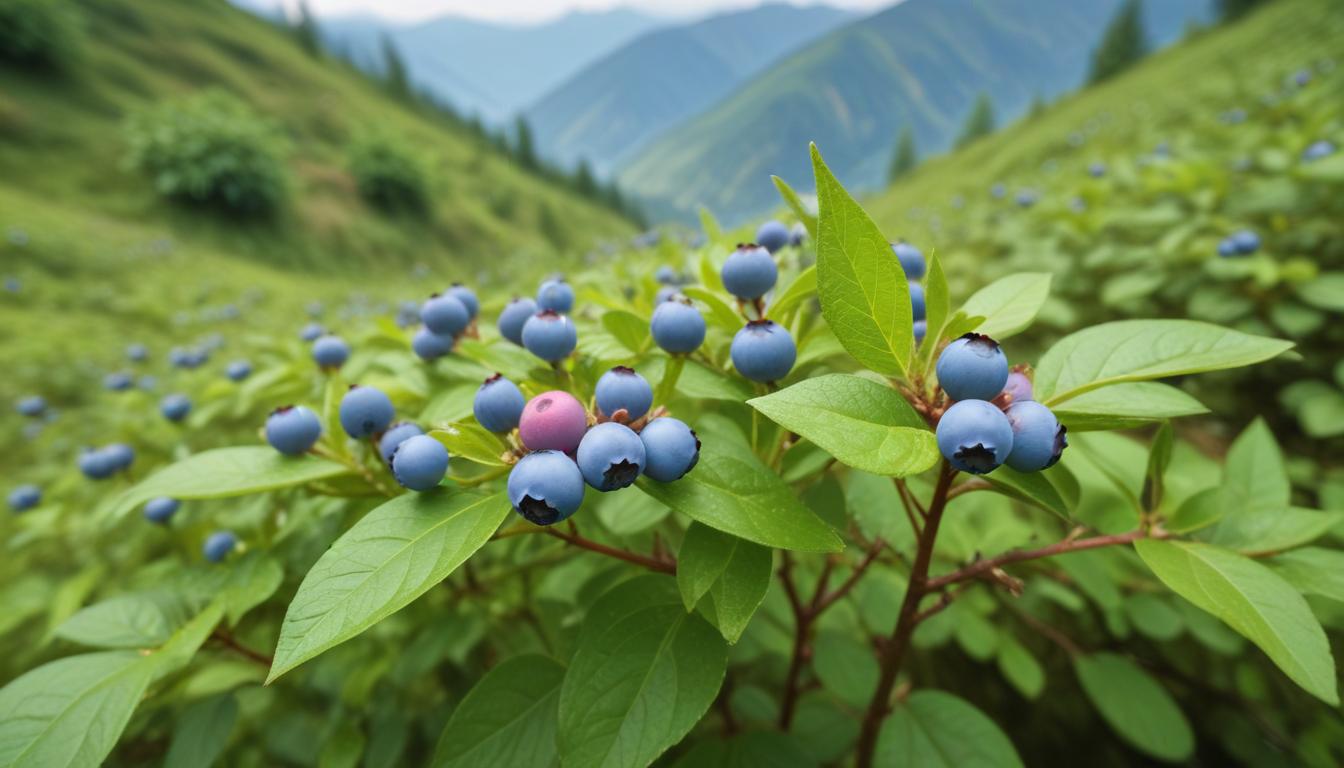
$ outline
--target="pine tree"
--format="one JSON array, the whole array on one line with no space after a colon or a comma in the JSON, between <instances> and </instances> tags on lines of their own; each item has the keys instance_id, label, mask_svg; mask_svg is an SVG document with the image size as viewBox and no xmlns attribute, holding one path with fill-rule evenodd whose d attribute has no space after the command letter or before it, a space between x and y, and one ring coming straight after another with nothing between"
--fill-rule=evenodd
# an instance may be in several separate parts
<instances>
[{"instance_id":1,"label":"pine tree","mask_svg":"<svg viewBox=\"0 0 1344 768\"><path fill-rule=\"evenodd\" d=\"M1218 8L1221 19L1230 20L1235 19L1245 14L1264 2L1266 0L1218 0Z\"/></svg>"},{"instance_id":2,"label":"pine tree","mask_svg":"<svg viewBox=\"0 0 1344 768\"><path fill-rule=\"evenodd\" d=\"M1096 83L1111 77L1127 69L1147 55L1149 48L1143 25L1142 0L1126 0L1109 24L1098 47L1094 53L1089 82Z\"/></svg>"},{"instance_id":3,"label":"pine tree","mask_svg":"<svg viewBox=\"0 0 1344 768\"><path fill-rule=\"evenodd\" d=\"M298 9L298 17L293 27L293 33L303 49L311 56L320 56L322 52L322 44L320 32L316 18L312 13L306 0L301 0Z\"/></svg>"},{"instance_id":4,"label":"pine tree","mask_svg":"<svg viewBox=\"0 0 1344 768\"><path fill-rule=\"evenodd\" d=\"M598 188L589 164L586 159L581 159L578 164L574 174L573 181L574 188L577 193L585 197L594 198L598 197Z\"/></svg>"},{"instance_id":5,"label":"pine tree","mask_svg":"<svg viewBox=\"0 0 1344 768\"><path fill-rule=\"evenodd\" d=\"M993 104L988 94L982 92L978 96L974 105L964 124L961 132L955 144L955 148L960 148L994 132L996 123Z\"/></svg>"},{"instance_id":6,"label":"pine tree","mask_svg":"<svg viewBox=\"0 0 1344 768\"><path fill-rule=\"evenodd\" d=\"M892 162L889 169L888 179L889 183L895 181L915 168L918 163L918 157L912 132L908 125L903 127L898 139Z\"/></svg>"},{"instance_id":7,"label":"pine tree","mask_svg":"<svg viewBox=\"0 0 1344 768\"><path fill-rule=\"evenodd\" d=\"M382 38L383 73L384 83L387 90L397 97L409 99L412 94L410 81L406 66L395 44L385 33Z\"/></svg>"},{"instance_id":8,"label":"pine tree","mask_svg":"<svg viewBox=\"0 0 1344 768\"><path fill-rule=\"evenodd\" d=\"M518 116L515 127L515 134L514 155L519 164L528 169L536 169L538 165L530 126L524 117Z\"/></svg>"}]
</instances>

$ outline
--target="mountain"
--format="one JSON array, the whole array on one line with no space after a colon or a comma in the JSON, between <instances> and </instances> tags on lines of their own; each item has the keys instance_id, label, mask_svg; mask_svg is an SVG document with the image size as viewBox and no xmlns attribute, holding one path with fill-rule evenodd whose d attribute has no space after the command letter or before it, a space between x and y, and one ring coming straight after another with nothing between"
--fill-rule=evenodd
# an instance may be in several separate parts
<instances>
[{"instance_id":1,"label":"mountain","mask_svg":"<svg viewBox=\"0 0 1344 768\"><path fill-rule=\"evenodd\" d=\"M990 93L1001 124L1025 113L1034 97L1053 98L1083 84L1092 51L1121 0L909 0L834 31L757 76L710 110L664 133L618 172L622 187L651 201L651 209L688 212L703 204L730 222L761 213L779 204L771 173L806 188L812 179L806 149L808 141L816 141L843 182L860 190L881 184L901 126L910 126L921 154L947 149L979 92ZM1191 22L1212 19L1214 0L1151 0L1143 5L1149 40L1157 47L1177 39Z\"/></svg>"},{"instance_id":2,"label":"mountain","mask_svg":"<svg viewBox=\"0 0 1344 768\"><path fill-rule=\"evenodd\" d=\"M460 113L475 114L491 124L506 121L579 70L636 37L664 23L660 20L628 9L620 8L602 12L574 12L542 24L528 25L499 24L455 16L443 16L415 24L393 24L368 16L320 19L320 28L328 44L365 68L380 69L382 37L386 34L394 43L404 59L413 81L454 106Z\"/></svg>"},{"instance_id":3,"label":"mountain","mask_svg":"<svg viewBox=\"0 0 1344 768\"><path fill-rule=\"evenodd\" d=\"M583 69L529 108L526 113L542 154L567 166L585 157L599 174L606 174L670 126L698 114L791 51L820 36L853 17L847 12L827 6L799 7L785 4L769 4L745 11L715 16L692 24L661 29L644 34Z\"/></svg>"},{"instance_id":4,"label":"mountain","mask_svg":"<svg viewBox=\"0 0 1344 768\"><path fill-rule=\"evenodd\" d=\"M608 209L577 196L572 188L528 172L464 124L427 107L395 97L377 83L334 58L309 56L289 32L219 0L103 0L77 4L83 33L67 65L59 72L32 71L0 63L0 233L11 226L31 233L35 244L45 239L38 222L53 222L56 230L92 229L77 242L109 260L128 258L108 243L130 238L139 244L166 241L184 258L210 253L229 259L322 273L376 269L380 278L416 263L443 270L507 269L505 256L530 264L587 247L605 236L625 237L634 227ZM163 200L148 177L128 169L128 118L167 102L189 97L210 89L225 90L286 136L284 202L270 220L243 220ZM349 163L351 140L378 129L417 149L427 168L429 207L421 217L389 216L367 205L358 193ZM230 267L192 267L192 275L227 272Z\"/></svg>"}]
</instances>

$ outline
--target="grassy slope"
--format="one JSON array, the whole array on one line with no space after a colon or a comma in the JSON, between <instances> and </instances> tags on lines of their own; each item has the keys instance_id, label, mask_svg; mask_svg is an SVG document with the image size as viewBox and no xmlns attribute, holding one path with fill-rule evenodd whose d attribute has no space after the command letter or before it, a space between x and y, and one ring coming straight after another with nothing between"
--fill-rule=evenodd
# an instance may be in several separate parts
<instances>
[{"instance_id":1,"label":"grassy slope","mask_svg":"<svg viewBox=\"0 0 1344 768\"><path fill-rule=\"evenodd\" d=\"M253 256L272 263L332 268L453 260L455 265L496 263L500 253L550 254L554 249L538 225L549 207L562 247L585 248L599 235L624 233L629 225L602 209L587 205L517 169L501 156L485 150L460 126L398 103L336 62L313 60L280 31L218 0L102 0L81 5L88 22L81 60L64 76L34 76L0 70L0 188L8 198L0 224L23 227L21 196L40 208L53 204L165 230L177 238L214 249ZM291 203L275 222L243 225L183 211L156 198L147 181L122 169L125 146L120 130L126 114L162 99L185 95L209 85L228 89L283 125L293 141ZM344 147L350 136L374 126L392 129L420 147L432 161L435 210L426 222L388 219L363 206L345 169Z\"/></svg>"}]
</instances>

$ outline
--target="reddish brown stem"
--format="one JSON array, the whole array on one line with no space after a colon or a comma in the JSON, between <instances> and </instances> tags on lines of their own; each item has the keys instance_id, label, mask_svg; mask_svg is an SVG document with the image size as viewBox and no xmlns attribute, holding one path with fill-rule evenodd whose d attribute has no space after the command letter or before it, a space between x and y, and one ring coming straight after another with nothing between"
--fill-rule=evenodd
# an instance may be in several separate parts
<instances>
[{"instance_id":1,"label":"reddish brown stem","mask_svg":"<svg viewBox=\"0 0 1344 768\"><path fill-rule=\"evenodd\" d=\"M565 533L552 528L545 528L545 533L575 546L610 557L641 566L650 570L661 573L676 574L676 565L675 561L659 559L633 552L608 546L585 538L575 533Z\"/></svg>"},{"instance_id":2,"label":"reddish brown stem","mask_svg":"<svg viewBox=\"0 0 1344 768\"><path fill-rule=\"evenodd\" d=\"M242 645L226 630L217 628L211 637L226 647L250 660L268 668L272 666L273 658Z\"/></svg>"},{"instance_id":3,"label":"reddish brown stem","mask_svg":"<svg viewBox=\"0 0 1344 768\"><path fill-rule=\"evenodd\" d=\"M961 569L930 580L926 585L928 590L938 590L959 582L984 576L1006 565L1073 552L1131 543L1144 538L1166 538L1164 533L1136 530L1127 533L1094 537L1085 539L1067 539L1048 546L1029 550L1014 550L995 557L975 562Z\"/></svg>"},{"instance_id":4,"label":"reddish brown stem","mask_svg":"<svg viewBox=\"0 0 1344 768\"><path fill-rule=\"evenodd\" d=\"M869 547L864 558L858 565L854 567L847 579L835 590L815 600L812 609L813 614L820 614L836 602L843 598L853 589L885 547L885 542L878 537Z\"/></svg>"}]
</instances>

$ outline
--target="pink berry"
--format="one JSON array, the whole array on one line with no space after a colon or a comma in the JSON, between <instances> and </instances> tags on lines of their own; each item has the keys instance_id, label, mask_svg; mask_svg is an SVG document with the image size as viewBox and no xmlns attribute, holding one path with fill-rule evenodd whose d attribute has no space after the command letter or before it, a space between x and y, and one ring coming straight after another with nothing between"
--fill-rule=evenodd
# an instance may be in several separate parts
<instances>
[{"instance_id":1,"label":"pink berry","mask_svg":"<svg viewBox=\"0 0 1344 768\"><path fill-rule=\"evenodd\" d=\"M1013 371L1008 376L1003 392L1011 397L1011 402L1015 402L1033 399L1032 383L1023 372Z\"/></svg>"},{"instance_id":2,"label":"pink berry","mask_svg":"<svg viewBox=\"0 0 1344 768\"><path fill-rule=\"evenodd\" d=\"M526 404L519 422L519 433L524 445L531 451L554 450L570 453L578 447L587 429L587 415L584 406L569 393L557 390L542 393L533 398Z\"/></svg>"}]
</instances>

